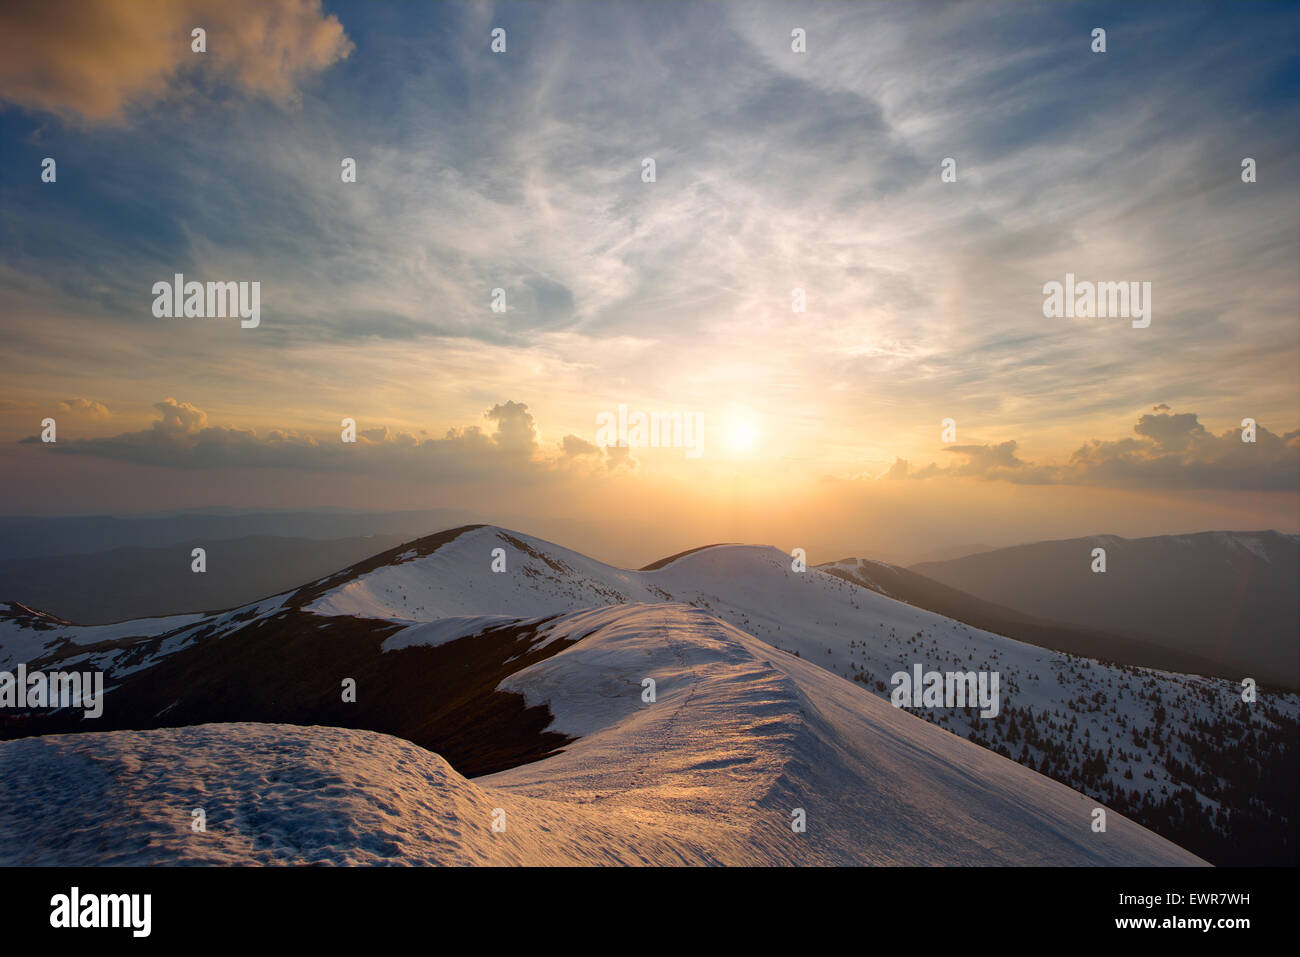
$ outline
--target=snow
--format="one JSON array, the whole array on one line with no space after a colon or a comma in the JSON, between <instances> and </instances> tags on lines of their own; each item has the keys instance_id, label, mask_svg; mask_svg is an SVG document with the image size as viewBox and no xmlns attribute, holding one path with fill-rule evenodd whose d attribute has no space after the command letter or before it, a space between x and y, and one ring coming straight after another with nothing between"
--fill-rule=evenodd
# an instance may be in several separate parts
<instances>
[{"instance_id":1,"label":"snow","mask_svg":"<svg viewBox=\"0 0 1300 957\"><path fill-rule=\"evenodd\" d=\"M390 651L416 646L437 646L460 638L478 634L492 627L518 624L518 619L502 615L480 615L476 616L455 616L407 626L384 640L381 650Z\"/></svg>"},{"instance_id":2,"label":"snow","mask_svg":"<svg viewBox=\"0 0 1300 957\"><path fill-rule=\"evenodd\" d=\"M42 657L52 645L56 647L66 641L78 646L85 646L139 636L151 636L192 624L205 618L200 614L182 615L134 620L99 626L58 625L47 629L31 628L14 619L0 619L0 670L10 670L19 663L32 662Z\"/></svg>"},{"instance_id":3,"label":"snow","mask_svg":"<svg viewBox=\"0 0 1300 957\"><path fill-rule=\"evenodd\" d=\"M57 625L48 629L34 627L12 618L0 620L0 670L9 670L21 662L30 663L55 652L59 653L56 667L60 670L101 670L107 674L105 693L111 692L122 678L147 669L206 635L221 635L282 613L288 592L224 612L211 615L191 614L135 620L99 626Z\"/></svg>"},{"instance_id":4,"label":"snow","mask_svg":"<svg viewBox=\"0 0 1300 957\"><path fill-rule=\"evenodd\" d=\"M1198 862L1193 856L1112 812L1105 834L1089 829L1095 801L927 723L814 665L780 652L696 607L642 604L584 612L557 622L552 629L583 640L505 680L501 688L522 693L529 704L546 703L556 717L551 728L582 737L558 756L482 778L476 782L535 797L595 804L637 816L686 814L698 820L692 828L753 847L767 863L982 864L1184 864ZM806 809L808 833L796 836L788 826L794 808ZM655 680L656 701L643 701L643 679Z\"/></svg>"},{"instance_id":5,"label":"snow","mask_svg":"<svg viewBox=\"0 0 1300 957\"><path fill-rule=\"evenodd\" d=\"M1202 721L1234 720L1241 687L1221 679L1104 664L1049 650L975 628L895 600L816 569L795 573L790 556L770 546L719 545L688 553L655 572L621 570L533 537L488 526L466 532L431 555L369 573L322 597L311 609L318 613L422 619L499 614L538 617L633 602L681 602L702 608L759 639L887 696L890 675L919 663L927 670L998 670L1003 704L1031 714L1044 735L1069 753L1072 765L1084 760L1083 746L1114 754L1108 761L1108 780L1118 788L1157 799L1184 785L1170 775L1155 748L1163 743L1178 760L1198 767L1200 760L1180 738ZM973 733L1020 756L1023 742L1003 741L1006 725L979 719L972 710L918 710L918 714L964 738ZM1269 694L1252 713L1253 726L1274 725L1274 715L1300 720L1300 694ZM497 547L506 551L507 573L490 573L491 553ZM1049 755L1031 746L1027 757L1040 767ZM1163 723L1155 719L1158 705L1168 713ZM1202 803L1212 802L1215 795L1200 793ZM1090 701L1099 690L1105 704ZM1098 542L1114 541L1114 536L1096 536Z\"/></svg>"},{"instance_id":6,"label":"snow","mask_svg":"<svg viewBox=\"0 0 1300 957\"><path fill-rule=\"evenodd\" d=\"M484 526L465 532L427 555L410 548L398 560L327 591L305 609L313 614L386 619L404 626L384 641L383 651L453 641L498 626L551 617L534 649L558 638L582 641L509 677L500 687L551 709L554 730L580 738L555 757L468 782L427 752L396 739L363 731L246 725L36 739L0 744L0 763L28 784L0 784L0 828L70 827L100 799L139 819L150 841L92 852L72 841L62 862L124 861L595 863L599 862L1131 864L1197 863L1195 858L1111 811L1104 835L1090 831L1091 811L1099 802L965 739L973 732L997 740L999 726L959 709L907 713L888 704L884 683L896 670L999 670L1003 705L1033 714L1056 745L1118 749L1107 774L1125 788L1156 793L1174 785L1154 747L1134 744L1134 731L1189 761L1176 737L1197 722L1227 716L1240 700L1231 682L1090 662L968 627L818 571L793 572L790 556L772 548L732 545L702 548L649 573L619 569L526 535ZM166 635L142 662L117 648L79 656L118 675L145 668L192 642L285 612L285 594L213 617L184 616L118 625L119 635ZM158 794L150 799L128 776L46 803L42 774L98 773L115 761L148 777ZM57 636L84 646L110 637L70 626L40 632L0 621L0 653L16 663ZM217 804L208 836L192 836L182 806L196 787ZM1267 722L1270 712L1300 717L1300 695L1270 695L1251 720ZM483 807L505 807L513 830L495 835L484 817ZM808 833L795 835L788 825L794 807L808 812ZM276 797L261 814L251 794L267 786ZM656 702L642 702L644 678L656 681ZM506 552L506 572L491 571L496 548ZM57 840L45 850L17 854L63 855ZM1168 708L1163 726L1152 718L1158 701ZM105 766L87 756L103 747Z\"/></svg>"},{"instance_id":7,"label":"snow","mask_svg":"<svg viewBox=\"0 0 1300 957\"><path fill-rule=\"evenodd\" d=\"M655 600L641 579L646 574L617 569L558 546L488 526L466 532L429 555L376 569L330 591L307 607L307 611L322 615L424 621L457 616L502 615L520 618L539 617L559 612L630 600ZM495 547L506 551L506 572L494 573L490 570ZM518 548L515 541L540 552L559 568Z\"/></svg>"},{"instance_id":8,"label":"snow","mask_svg":"<svg viewBox=\"0 0 1300 957\"><path fill-rule=\"evenodd\" d=\"M1270 540L1290 538L1294 539L1298 536L1282 536L1275 533L1242 533L1216 532L1211 535L1220 544L1230 548L1234 547L1248 551L1261 560L1268 563L1272 563L1273 555L1268 546Z\"/></svg>"},{"instance_id":9,"label":"snow","mask_svg":"<svg viewBox=\"0 0 1300 957\"><path fill-rule=\"evenodd\" d=\"M509 678L503 687L552 705L556 728L584 735L554 757L469 782L437 756L391 736L349 729L247 724L50 736L0 743L0 864L311 864L923 864L1188 865L1199 859L1113 813L1104 834L1090 831L1092 800L894 708L849 682L774 649L697 608L659 603L587 611L555 624L555 633L587 638ZM658 682L655 703L642 701L642 678ZM795 808L807 814L806 834L789 827ZM194 807L206 813L206 832L190 830ZM85 822L112 819L113 841ZM492 831L495 810L505 811L505 832Z\"/></svg>"}]
</instances>

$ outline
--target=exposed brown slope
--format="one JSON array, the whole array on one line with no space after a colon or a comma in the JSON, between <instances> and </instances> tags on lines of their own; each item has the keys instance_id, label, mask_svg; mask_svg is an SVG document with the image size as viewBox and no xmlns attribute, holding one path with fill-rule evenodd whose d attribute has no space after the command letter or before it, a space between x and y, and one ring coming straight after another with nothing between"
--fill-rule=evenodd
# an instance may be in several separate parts
<instances>
[{"instance_id":1,"label":"exposed brown slope","mask_svg":"<svg viewBox=\"0 0 1300 957\"><path fill-rule=\"evenodd\" d=\"M495 690L504 677L561 651L573 642L560 638L534 649L545 621L535 620L497 627L435 647L419 646L384 652L381 643L402 626L388 622L341 617L325 618L292 609L202 641L126 678L107 695L103 717L85 721L81 711L16 716L0 732L1 739L54 733L145 729L240 721L357 728L397 735L444 756L462 775L473 776L499 771L552 754L571 739L545 730L552 718L546 707L527 707L520 695ZM342 682L351 677L356 683L356 703L342 701Z\"/></svg>"}]
</instances>

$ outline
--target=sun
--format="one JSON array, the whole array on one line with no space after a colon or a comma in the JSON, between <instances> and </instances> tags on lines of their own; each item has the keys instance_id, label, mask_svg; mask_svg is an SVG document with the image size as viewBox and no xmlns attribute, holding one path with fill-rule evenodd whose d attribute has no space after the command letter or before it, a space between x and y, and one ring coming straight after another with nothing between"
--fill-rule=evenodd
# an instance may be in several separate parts
<instances>
[{"instance_id":1,"label":"sun","mask_svg":"<svg viewBox=\"0 0 1300 957\"><path fill-rule=\"evenodd\" d=\"M725 442L729 451L738 454L748 454L753 452L757 445L759 437L759 430L753 421L746 418L737 418L729 422L725 430Z\"/></svg>"}]
</instances>

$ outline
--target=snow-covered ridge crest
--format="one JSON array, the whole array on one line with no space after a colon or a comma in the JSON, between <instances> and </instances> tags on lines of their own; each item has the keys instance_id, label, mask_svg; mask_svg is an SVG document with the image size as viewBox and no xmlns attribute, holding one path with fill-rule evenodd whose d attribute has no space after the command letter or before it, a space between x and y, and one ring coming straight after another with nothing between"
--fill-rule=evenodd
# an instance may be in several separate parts
<instances>
[{"instance_id":1,"label":"snow-covered ridge crest","mask_svg":"<svg viewBox=\"0 0 1300 957\"><path fill-rule=\"evenodd\" d=\"M436 756L391 736L350 729L243 724L52 736L0 743L0 856L2 863L157 863L816 864L1199 864L1199 859L1116 814L1103 834L1090 832L1091 799L907 714L815 665L780 652L701 609L668 602L587 609L551 622L545 634L574 642L558 654L513 674L502 687L551 706L556 727L582 736L551 758L469 781ZM134 839L106 844L73 823L91 814L85 803L107 789L124 816L114 822ZM175 808L194 804L200 793L209 823L198 839ZM790 827L794 811L805 816L806 832ZM646 700L644 679L655 679L654 700ZM148 766L148 776L123 771Z\"/></svg>"},{"instance_id":2,"label":"snow-covered ridge crest","mask_svg":"<svg viewBox=\"0 0 1300 957\"><path fill-rule=\"evenodd\" d=\"M1104 835L1089 832L1090 799L999 756L936 728L810 663L783 653L700 609L677 604L634 604L580 612L557 620L550 628L577 641L558 654L513 675L501 686L551 708L555 729L580 737L563 752L546 760L479 779L477 783L531 796L574 797L641 816L687 814L719 844L732 839L759 848L768 862L907 864L1201 862L1117 814ZM802 835L791 832L791 812L799 807L815 825ZM646 702L644 680L653 677L655 701Z\"/></svg>"}]
</instances>

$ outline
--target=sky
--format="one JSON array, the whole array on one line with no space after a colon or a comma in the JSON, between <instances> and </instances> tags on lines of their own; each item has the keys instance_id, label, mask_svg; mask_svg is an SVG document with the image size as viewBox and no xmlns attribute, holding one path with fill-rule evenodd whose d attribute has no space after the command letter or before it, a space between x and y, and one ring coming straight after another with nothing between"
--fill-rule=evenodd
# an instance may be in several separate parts
<instances>
[{"instance_id":1,"label":"sky","mask_svg":"<svg viewBox=\"0 0 1300 957\"><path fill-rule=\"evenodd\" d=\"M568 3L62 2L5 4L0 24L0 514L135 513L186 507L465 508L531 520L606 559L631 563L715 540L805 547L812 558L921 556L927 549L1110 533L1132 536L1222 528L1300 530L1300 8L1296 4ZM155 282L259 282L260 320L155 316ZM1044 285L1077 281L1151 283L1149 326L1118 316L1046 316ZM597 423L622 408L699 420L696 448L602 447ZM1244 418L1256 421L1256 442L1241 442ZM56 420L56 442L40 441L46 417ZM343 442L342 419L356 421L356 442Z\"/></svg>"}]
</instances>

